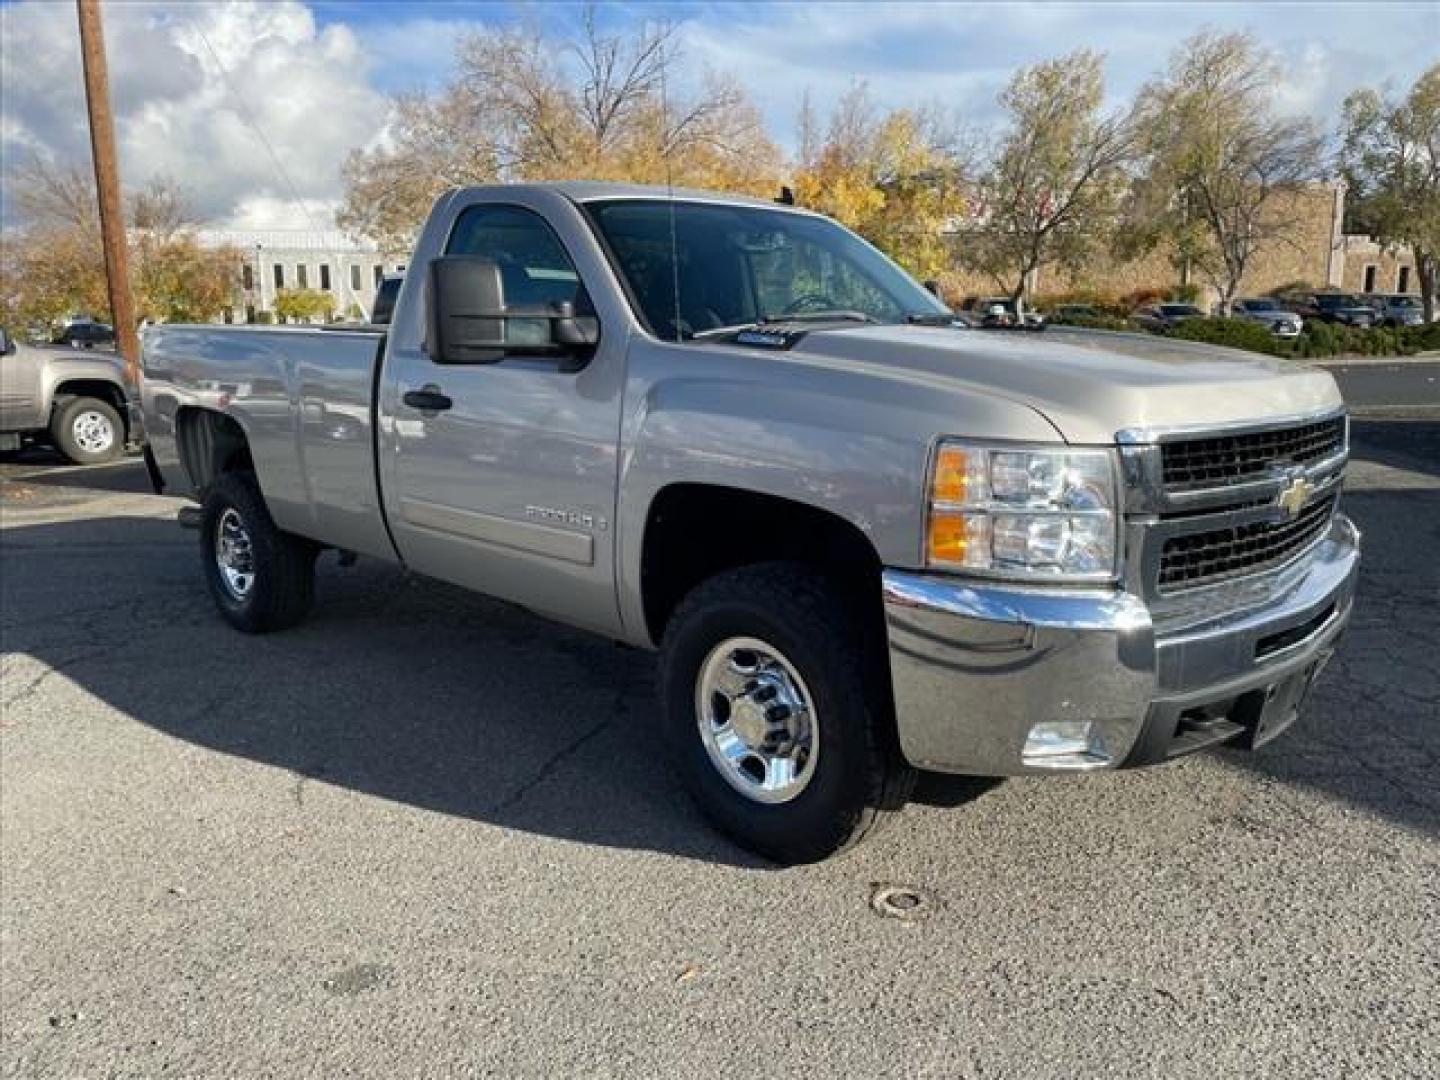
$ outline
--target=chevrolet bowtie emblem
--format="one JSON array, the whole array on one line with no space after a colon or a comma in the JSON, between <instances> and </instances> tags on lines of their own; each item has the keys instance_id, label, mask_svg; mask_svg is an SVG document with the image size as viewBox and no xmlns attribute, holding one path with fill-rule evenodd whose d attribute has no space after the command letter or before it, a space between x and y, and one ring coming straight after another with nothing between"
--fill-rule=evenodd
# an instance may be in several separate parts
<instances>
[{"instance_id":1,"label":"chevrolet bowtie emblem","mask_svg":"<svg viewBox=\"0 0 1440 1080\"><path fill-rule=\"evenodd\" d=\"M1276 499L1276 505L1286 513L1287 517L1292 518L1296 517L1308 502L1316 487L1302 476L1296 476L1281 490Z\"/></svg>"}]
</instances>

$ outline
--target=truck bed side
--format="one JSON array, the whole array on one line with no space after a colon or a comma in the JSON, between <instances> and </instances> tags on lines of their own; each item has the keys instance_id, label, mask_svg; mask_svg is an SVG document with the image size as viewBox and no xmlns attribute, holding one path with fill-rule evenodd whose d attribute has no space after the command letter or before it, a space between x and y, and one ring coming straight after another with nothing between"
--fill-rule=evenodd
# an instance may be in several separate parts
<instances>
[{"instance_id":1,"label":"truck bed side","mask_svg":"<svg viewBox=\"0 0 1440 1080\"><path fill-rule=\"evenodd\" d=\"M373 387L385 335L377 331L329 331L316 328L268 328L166 325L146 331L143 350L141 395L152 454L169 491L197 494L205 481L208 464L186 450L185 426L201 422L204 410L224 415L240 427L269 510L280 528L335 546L378 557L396 558L382 515L376 474Z\"/></svg>"}]
</instances>

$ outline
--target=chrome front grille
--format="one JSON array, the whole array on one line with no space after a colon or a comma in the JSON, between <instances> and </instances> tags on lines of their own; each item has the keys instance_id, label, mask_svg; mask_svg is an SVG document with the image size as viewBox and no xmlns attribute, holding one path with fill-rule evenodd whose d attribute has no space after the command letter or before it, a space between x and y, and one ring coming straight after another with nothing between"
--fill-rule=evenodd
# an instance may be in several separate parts
<instances>
[{"instance_id":1,"label":"chrome front grille","mask_svg":"<svg viewBox=\"0 0 1440 1080\"><path fill-rule=\"evenodd\" d=\"M1327 527L1339 496L1332 494L1305 506L1293 520L1281 522L1262 521L1170 537L1163 545L1157 575L1158 591L1168 593L1211 584L1283 566L1317 540Z\"/></svg>"},{"instance_id":2,"label":"chrome front grille","mask_svg":"<svg viewBox=\"0 0 1440 1080\"><path fill-rule=\"evenodd\" d=\"M1307 465L1329 459L1342 450L1345 443L1345 419L1344 415L1295 426L1231 434L1222 433L1167 442L1161 445L1162 481L1167 491L1184 491L1218 487L1262 477L1277 467Z\"/></svg>"},{"instance_id":3,"label":"chrome front grille","mask_svg":"<svg viewBox=\"0 0 1440 1080\"><path fill-rule=\"evenodd\" d=\"M1167 430L1121 433L1119 438L1127 488L1127 588L1160 603L1165 610L1177 604L1186 611L1198 603L1209 611L1211 595L1229 596L1236 588L1266 581L1274 572L1295 563L1324 537L1335 512L1348 453L1346 416L1337 412L1219 430Z\"/></svg>"}]
</instances>

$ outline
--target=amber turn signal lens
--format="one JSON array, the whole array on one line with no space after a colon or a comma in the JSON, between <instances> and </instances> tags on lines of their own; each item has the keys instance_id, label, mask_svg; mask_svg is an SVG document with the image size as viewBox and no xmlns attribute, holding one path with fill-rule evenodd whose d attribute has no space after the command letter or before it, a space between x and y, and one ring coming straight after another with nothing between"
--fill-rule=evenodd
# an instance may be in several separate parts
<instances>
[{"instance_id":1,"label":"amber turn signal lens","mask_svg":"<svg viewBox=\"0 0 1440 1080\"><path fill-rule=\"evenodd\" d=\"M966 501L972 473L975 465L967 448L953 445L942 445L937 452L931 498L937 502L962 503Z\"/></svg>"},{"instance_id":2,"label":"amber turn signal lens","mask_svg":"<svg viewBox=\"0 0 1440 1080\"><path fill-rule=\"evenodd\" d=\"M930 561L964 565L968 544L967 518L965 514L937 512L932 514L929 522L928 553Z\"/></svg>"}]
</instances>

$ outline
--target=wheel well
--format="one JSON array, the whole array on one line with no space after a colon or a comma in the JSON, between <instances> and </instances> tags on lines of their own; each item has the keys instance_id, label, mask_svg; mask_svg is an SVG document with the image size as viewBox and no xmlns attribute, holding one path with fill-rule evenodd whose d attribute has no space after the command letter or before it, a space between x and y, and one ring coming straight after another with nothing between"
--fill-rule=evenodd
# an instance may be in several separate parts
<instances>
[{"instance_id":1,"label":"wheel well","mask_svg":"<svg viewBox=\"0 0 1440 1080\"><path fill-rule=\"evenodd\" d=\"M115 384L102 379L70 380L57 385L54 391L52 403L52 417L67 402L76 398L86 397L101 400L112 406L118 414L128 437L129 429L129 414L123 391Z\"/></svg>"},{"instance_id":2,"label":"wheel well","mask_svg":"<svg viewBox=\"0 0 1440 1080\"><path fill-rule=\"evenodd\" d=\"M647 628L653 641L659 641L676 606L691 589L714 574L745 564L770 561L796 561L820 566L849 587L866 608L880 614L880 562L872 543L858 527L833 513L787 499L725 487L696 484L676 484L662 490L653 501L646 522L641 563L641 585Z\"/></svg>"},{"instance_id":3,"label":"wheel well","mask_svg":"<svg viewBox=\"0 0 1440 1080\"><path fill-rule=\"evenodd\" d=\"M235 420L221 413L201 408L183 408L177 414L175 420L176 440L180 459L195 491L202 492L221 474L237 471L253 471L254 466L245 432Z\"/></svg>"}]
</instances>

